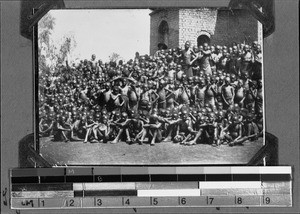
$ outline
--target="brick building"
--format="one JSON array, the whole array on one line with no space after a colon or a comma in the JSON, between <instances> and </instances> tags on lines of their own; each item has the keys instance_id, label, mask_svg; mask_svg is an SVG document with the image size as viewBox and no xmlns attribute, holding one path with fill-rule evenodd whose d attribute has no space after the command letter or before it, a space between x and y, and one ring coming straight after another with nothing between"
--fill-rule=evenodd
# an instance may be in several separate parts
<instances>
[{"instance_id":1,"label":"brick building","mask_svg":"<svg viewBox=\"0 0 300 214\"><path fill-rule=\"evenodd\" d=\"M198 46L206 42L210 43L212 45L230 45L234 42L240 43L244 42L249 43L256 40L261 44L262 40L262 26L247 10L229 10L226 8L214 8L186 9L172 8L170 9L154 9L150 15L151 19L150 42L150 54L154 54L158 49L158 44L160 43L165 44L169 48L183 47L184 43L188 40L191 42L192 46Z\"/></svg>"}]
</instances>

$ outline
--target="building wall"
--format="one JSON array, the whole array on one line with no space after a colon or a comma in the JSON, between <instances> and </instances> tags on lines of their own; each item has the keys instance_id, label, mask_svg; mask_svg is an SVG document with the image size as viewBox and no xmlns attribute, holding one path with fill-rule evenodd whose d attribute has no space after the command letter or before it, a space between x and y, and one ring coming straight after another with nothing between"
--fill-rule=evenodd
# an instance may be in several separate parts
<instances>
[{"instance_id":1,"label":"building wall","mask_svg":"<svg viewBox=\"0 0 300 214\"><path fill-rule=\"evenodd\" d=\"M215 24L216 26L217 14L217 9L209 8L203 8L201 9L181 9L179 12L179 46L182 47L186 41L190 41L192 46L197 46L197 39L200 35L205 34L209 36L214 34Z\"/></svg>"},{"instance_id":2,"label":"building wall","mask_svg":"<svg viewBox=\"0 0 300 214\"><path fill-rule=\"evenodd\" d=\"M244 10L236 10L232 11L226 10L219 10L218 13L214 34L211 38L211 44L224 45L231 45L232 42L243 43L244 41L248 42L252 42L258 39L258 22L248 11Z\"/></svg>"},{"instance_id":3,"label":"building wall","mask_svg":"<svg viewBox=\"0 0 300 214\"><path fill-rule=\"evenodd\" d=\"M150 15L151 16L150 29L150 53L151 55L155 53L158 49L157 47L159 36L158 29L160 24L163 20L167 21L169 28L169 33L168 37L169 37L168 41L169 41L167 45L172 48L178 46L178 42L179 28L178 29L179 23L179 9L169 9L167 10L162 10L158 12L156 12Z\"/></svg>"},{"instance_id":4,"label":"building wall","mask_svg":"<svg viewBox=\"0 0 300 214\"><path fill-rule=\"evenodd\" d=\"M258 22L248 11L242 10L236 10L232 11L224 9L210 8L202 8L200 9L172 9L157 11L151 17L150 54L154 54L157 49L158 39L158 27L162 20L166 20L168 22L170 30L168 47L173 48L178 47L183 47L185 42L189 40L191 42L192 46L197 45L197 38L201 35L206 35L211 38L211 44L224 45L230 45L234 42L241 43L245 41L250 43L255 40L259 40L258 33Z\"/></svg>"}]
</instances>

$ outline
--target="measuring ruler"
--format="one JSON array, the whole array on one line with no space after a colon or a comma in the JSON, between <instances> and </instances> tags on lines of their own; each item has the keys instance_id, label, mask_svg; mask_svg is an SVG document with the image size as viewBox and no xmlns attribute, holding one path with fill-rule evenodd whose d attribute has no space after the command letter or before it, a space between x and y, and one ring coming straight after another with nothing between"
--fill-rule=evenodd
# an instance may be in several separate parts
<instances>
[{"instance_id":1,"label":"measuring ruler","mask_svg":"<svg viewBox=\"0 0 300 214\"><path fill-rule=\"evenodd\" d=\"M292 180L291 167L97 167L93 168L85 167L67 167L63 168L17 169L10 170L10 197L12 209L30 209L107 208L172 207L268 207L292 207Z\"/></svg>"}]
</instances>

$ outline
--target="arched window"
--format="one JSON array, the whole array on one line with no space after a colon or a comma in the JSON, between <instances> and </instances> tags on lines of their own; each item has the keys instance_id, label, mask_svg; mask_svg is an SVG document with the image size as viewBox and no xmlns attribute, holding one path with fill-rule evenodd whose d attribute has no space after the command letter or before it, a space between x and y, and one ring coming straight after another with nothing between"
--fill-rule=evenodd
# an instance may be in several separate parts
<instances>
[{"instance_id":1,"label":"arched window","mask_svg":"<svg viewBox=\"0 0 300 214\"><path fill-rule=\"evenodd\" d=\"M163 20L160 24L158 28L158 42L156 43L163 45L168 46L169 40L169 27L167 21Z\"/></svg>"},{"instance_id":2,"label":"arched window","mask_svg":"<svg viewBox=\"0 0 300 214\"><path fill-rule=\"evenodd\" d=\"M203 46L204 43L208 43L210 46L210 37L209 37L206 35L200 35L197 39L197 43L198 47L201 46Z\"/></svg>"}]
</instances>

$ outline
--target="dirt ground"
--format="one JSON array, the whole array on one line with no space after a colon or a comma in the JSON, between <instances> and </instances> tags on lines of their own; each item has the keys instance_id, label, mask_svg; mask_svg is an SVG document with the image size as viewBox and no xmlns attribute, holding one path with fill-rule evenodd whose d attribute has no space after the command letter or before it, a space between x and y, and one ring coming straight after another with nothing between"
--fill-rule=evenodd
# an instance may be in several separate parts
<instances>
[{"instance_id":1,"label":"dirt ground","mask_svg":"<svg viewBox=\"0 0 300 214\"><path fill-rule=\"evenodd\" d=\"M227 145L222 145L218 147L214 147L210 145L200 144L192 146L186 146L169 142L156 143L155 147L148 144L134 144L130 145L120 141L118 144L91 143L75 142L54 142L49 138L42 138L40 141L40 150L41 154L50 164L57 165L111 165L136 164L140 165L175 164L204 164L246 164L263 145L263 139L261 138L256 141L251 142L247 141L242 145L235 146L231 147Z\"/></svg>"}]
</instances>

